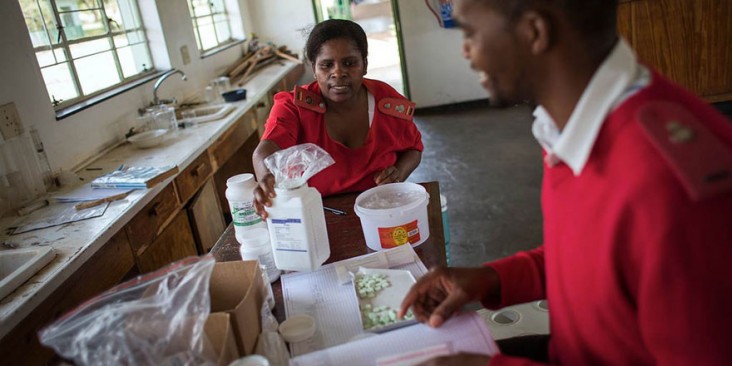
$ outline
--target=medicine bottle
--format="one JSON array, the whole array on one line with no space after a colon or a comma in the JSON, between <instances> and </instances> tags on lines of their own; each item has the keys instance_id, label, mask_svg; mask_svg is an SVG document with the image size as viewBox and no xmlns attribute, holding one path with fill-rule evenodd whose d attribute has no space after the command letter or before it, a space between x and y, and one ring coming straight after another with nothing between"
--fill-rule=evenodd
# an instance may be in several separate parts
<instances>
[{"instance_id":1,"label":"medicine bottle","mask_svg":"<svg viewBox=\"0 0 732 366\"><path fill-rule=\"evenodd\" d=\"M270 282L275 282L280 276L281 272L276 266L274 260L270 243L270 236L268 230L263 228L256 228L242 232L237 238L240 243L240 253L243 260L258 260L265 270Z\"/></svg>"},{"instance_id":2,"label":"medicine bottle","mask_svg":"<svg viewBox=\"0 0 732 366\"><path fill-rule=\"evenodd\" d=\"M241 174L230 177L227 181L227 188L225 195L228 200L237 239L241 244L240 235L246 231L255 228L267 228L266 224L256 212L253 203L253 191L257 185L254 175L249 173L245 174Z\"/></svg>"},{"instance_id":3,"label":"medicine bottle","mask_svg":"<svg viewBox=\"0 0 732 366\"><path fill-rule=\"evenodd\" d=\"M289 189L275 188L276 197L272 199L272 206L267 208L267 221L275 263L279 269L297 271L312 271L320 267L330 255L330 250L321 195L317 190L305 184L297 188Z\"/></svg>"}]
</instances>

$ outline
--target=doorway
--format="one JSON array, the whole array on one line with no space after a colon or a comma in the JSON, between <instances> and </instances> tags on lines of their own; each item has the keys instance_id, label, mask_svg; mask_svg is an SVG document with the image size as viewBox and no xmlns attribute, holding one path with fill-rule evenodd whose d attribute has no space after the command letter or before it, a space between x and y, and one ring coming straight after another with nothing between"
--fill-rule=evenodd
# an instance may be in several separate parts
<instances>
[{"instance_id":1,"label":"doorway","mask_svg":"<svg viewBox=\"0 0 732 366\"><path fill-rule=\"evenodd\" d=\"M410 99L406 68L404 61L402 41L397 0L313 0L314 11L318 22L327 19L345 19L352 20L360 25L366 33L369 47L367 78L379 80L387 83L400 93Z\"/></svg>"}]
</instances>

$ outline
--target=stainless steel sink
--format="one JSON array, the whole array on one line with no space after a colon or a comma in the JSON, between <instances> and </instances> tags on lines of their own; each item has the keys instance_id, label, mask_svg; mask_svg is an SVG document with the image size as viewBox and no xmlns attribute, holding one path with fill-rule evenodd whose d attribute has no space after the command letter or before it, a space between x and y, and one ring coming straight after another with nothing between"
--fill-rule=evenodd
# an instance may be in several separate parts
<instances>
[{"instance_id":1,"label":"stainless steel sink","mask_svg":"<svg viewBox=\"0 0 732 366\"><path fill-rule=\"evenodd\" d=\"M36 248L29 248L6 250L0 251L0 300L11 293L34 275L54 258L56 254L52 247L40 247Z\"/></svg>"},{"instance_id":2,"label":"stainless steel sink","mask_svg":"<svg viewBox=\"0 0 732 366\"><path fill-rule=\"evenodd\" d=\"M221 104L219 105L213 105L181 110L181 116L185 113L192 114L192 117L180 118L180 122L200 123L218 120L223 118L234 110L235 106L228 104Z\"/></svg>"}]
</instances>

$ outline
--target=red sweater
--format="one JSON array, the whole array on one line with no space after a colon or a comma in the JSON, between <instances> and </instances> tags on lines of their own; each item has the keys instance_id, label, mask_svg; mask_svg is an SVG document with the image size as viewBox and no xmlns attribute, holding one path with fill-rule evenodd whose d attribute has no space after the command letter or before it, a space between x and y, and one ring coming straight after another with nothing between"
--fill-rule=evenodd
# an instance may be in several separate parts
<instances>
[{"instance_id":1,"label":"red sweater","mask_svg":"<svg viewBox=\"0 0 732 366\"><path fill-rule=\"evenodd\" d=\"M376 80L363 79L363 84L374 97L375 101L374 115L370 130L363 145L357 148L350 148L331 138L326 129L324 116L325 108L309 107L305 104L298 105L294 92L280 92L274 96L275 103L266 123L266 128L262 138L273 141L282 149L304 143L313 143L321 147L331 155L335 163L312 177L308 182L309 186L314 187L324 196L347 192L360 192L375 186L375 176L386 168L395 164L400 153L409 150L423 151L422 137L412 120L411 113L402 115L395 113L398 117L385 113L394 110L394 103L409 103L406 99L387 84ZM305 87L311 93L311 98L317 99L313 105L320 105L320 91L316 81ZM383 108L385 103L391 103L387 109Z\"/></svg>"},{"instance_id":2,"label":"red sweater","mask_svg":"<svg viewBox=\"0 0 732 366\"><path fill-rule=\"evenodd\" d=\"M664 101L687 109L728 151L732 151L732 123L697 98L654 73L651 84L624 102L606 118L583 172L576 178L565 164L545 168L542 195L545 246L488 264L498 270L502 288L502 304L484 304L499 307L547 297L550 310L550 360L557 365L732 365L732 197L732 189L694 201L665 157L644 132L638 113L651 102ZM528 360L499 355L492 359L491 365L532 364ZM721 157L707 156L695 162L697 169Z\"/></svg>"}]
</instances>

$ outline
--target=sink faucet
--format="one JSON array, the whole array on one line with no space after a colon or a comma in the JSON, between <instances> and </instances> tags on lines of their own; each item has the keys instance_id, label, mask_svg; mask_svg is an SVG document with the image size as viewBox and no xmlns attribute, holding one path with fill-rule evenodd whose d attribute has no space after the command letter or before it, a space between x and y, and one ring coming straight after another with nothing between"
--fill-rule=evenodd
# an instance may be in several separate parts
<instances>
[{"instance_id":1,"label":"sink faucet","mask_svg":"<svg viewBox=\"0 0 732 366\"><path fill-rule=\"evenodd\" d=\"M181 79L185 81L187 80L186 74L180 70L176 69L173 69L160 76L154 85L153 94L154 99L153 100L153 104L156 105L168 103L176 99L168 100L162 100L158 98L157 93L158 89L161 85L165 79L172 75L177 73L181 75Z\"/></svg>"}]
</instances>

